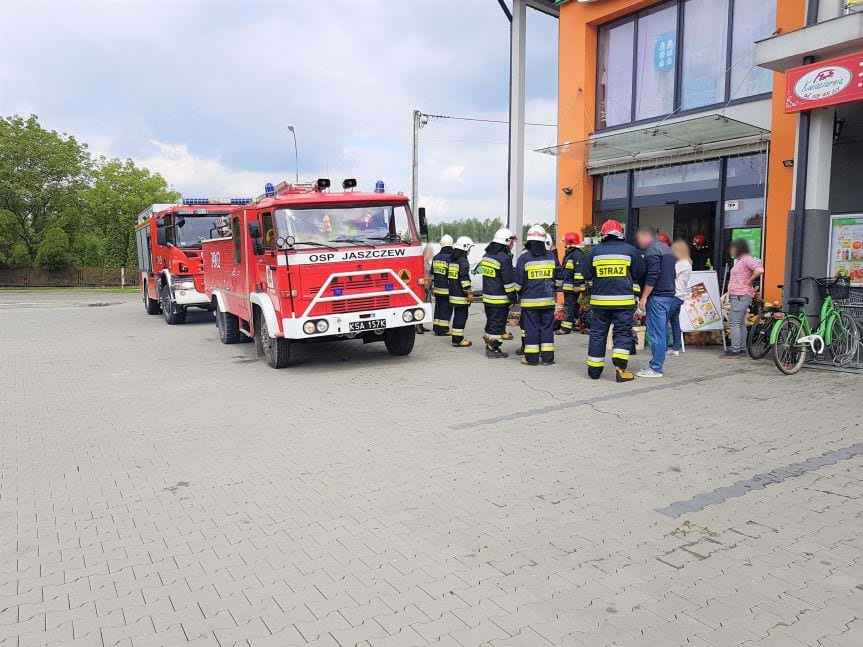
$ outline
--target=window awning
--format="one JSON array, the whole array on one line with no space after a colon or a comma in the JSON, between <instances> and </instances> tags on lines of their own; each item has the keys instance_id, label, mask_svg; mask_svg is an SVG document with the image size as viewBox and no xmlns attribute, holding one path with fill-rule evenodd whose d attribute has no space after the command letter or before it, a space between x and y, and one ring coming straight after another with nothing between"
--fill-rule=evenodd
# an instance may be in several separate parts
<instances>
[{"instance_id":1,"label":"window awning","mask_svg":"<svg viewBox=\"0 0 863 647\"><path fill-rule=\"evenodd\" d=\"M771 131L720 115L713 114L675 122L654 124L635 130L594 136L586 140L575 142L569 142L537 150L542 153L559 156L572 155L585 161L588 174L595 175L631 169L639 169L714 158L730 154L741 154L763 150L768 146Z\"/></svg>"}]
</instances>

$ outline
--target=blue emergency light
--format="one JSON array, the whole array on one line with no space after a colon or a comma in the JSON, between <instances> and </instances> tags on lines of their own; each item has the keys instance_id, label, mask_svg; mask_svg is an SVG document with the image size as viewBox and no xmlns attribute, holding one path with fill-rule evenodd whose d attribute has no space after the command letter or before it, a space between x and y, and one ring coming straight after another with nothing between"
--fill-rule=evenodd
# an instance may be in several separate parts
<instances>
[{"instance_id":1,"label":"blue emergency light","mask_svg":"<svg viewBox=\"0 0 863 647\"><path fill-rule=\"evenodd\" d=\"M334 288L333 292L334 296L342 296L343 294L343 288Z\"/></svg>"},{"instance_id":2,"label":"blue emergency light","mask_svg":"<svg viewBox=\"0 0 863 647\"><path fill-rule=\"evenodd\" d=\"M385 290L388 291L392 291L394 288L394 284L390 283L386 283L388 284L385 284Z\"/></svg>"},{"instance_id":3,"label":"blue emergency light","mask_svg":"<svg viewBox=\"0 0 863 647\"><path fill-rule=\"evenodd\" d=\"M272 183L269 182L265 184L265 195L270 196L274 195L275 193L275 189Z\"/></svg>"},{"instance_id":4,"label":"blue emergency light","mask_svg":"<svg viewBox=\"0 0 863 647\"><path fill-rule=\"evenodd\" d=\"M384 180L378 180L375 185L375 189L374 192L377 193L384 193L385 191L385 185L383 181Z\"/></svg>"}]
</instances>

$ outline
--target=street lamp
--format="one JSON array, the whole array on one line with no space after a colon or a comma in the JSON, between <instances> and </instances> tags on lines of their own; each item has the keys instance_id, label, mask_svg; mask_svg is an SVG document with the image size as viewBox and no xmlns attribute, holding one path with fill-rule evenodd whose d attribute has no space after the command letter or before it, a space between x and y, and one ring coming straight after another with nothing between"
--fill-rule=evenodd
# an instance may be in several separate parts
<instances>
[{"instance_id":1,"label":"street lamp","mask_svg":"<svg viewBox=\"0 0 863 647\"><path fill-rule=\"evenodd\" d=\"M296 135L294 127L292 125L288 125L288 130L293 136L294 145L295 151L295 163L296 181L297 185L299 183L298 172L298 152Z\"/></svg>"}]
</instances>

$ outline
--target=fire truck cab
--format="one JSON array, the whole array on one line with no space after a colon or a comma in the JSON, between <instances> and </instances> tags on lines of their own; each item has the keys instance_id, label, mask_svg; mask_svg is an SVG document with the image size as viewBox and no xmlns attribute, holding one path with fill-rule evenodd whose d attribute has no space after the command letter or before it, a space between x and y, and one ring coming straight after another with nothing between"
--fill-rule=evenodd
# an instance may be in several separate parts
<instances>
[{"instance_id":1,"label":"fire truck cab","mask_svg":"<svg viewBox=\"0 0 863 647\"><path fill-rule=\"evenodd\" d=\"M187 198L180 204L154 204L139 214L136 226L136 242L138 259L139 281L146 313L153 315L162 313L166 322L171 325L185 323L188 307L212 308L209 297L204 293L201 260L201 241L212 237L216 222L225 217L234 206L250 202L250 198Z\"/></svg>"},{"instance_id":2,"label":"fire truck cab","mask_svg":"<svg viewBox=\"0 0 863 647\"><path fill-rule=\"evenodd\" d=\"M228 345L250 338L255 341L257 352L275 369L289 365L293 350L299 343L338 339L361 339L364 343L382 341L391 355L407 355L413 349L416 325L430 320L421 242L405 195L357 192L355 180L344 180L342 192L329 192L330 180L321 179L314 183L267 185L265 193L250 204L234 209L224 223L220 237L203 242L204 288L215 311L220 340ZM425 233L424 213L420 213L420 230Z\"/></svg>"}]
</instances>

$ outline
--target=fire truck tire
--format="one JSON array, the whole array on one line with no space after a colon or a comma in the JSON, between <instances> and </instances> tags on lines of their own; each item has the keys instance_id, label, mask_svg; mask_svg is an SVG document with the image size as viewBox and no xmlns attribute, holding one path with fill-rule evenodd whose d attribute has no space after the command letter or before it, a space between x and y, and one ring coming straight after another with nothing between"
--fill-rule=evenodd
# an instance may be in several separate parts
<instances>
[{"instance_id":1,"label":"fire truck tire","mask_svg":"<svg viewBox=\"0 0 863 647\"><path fill-rule=\"evenodd\" d=\"M146 313L149 315L158 315L161 311L160 306L158 300L149 298L148 287L147 283L145 281L143 284L143 299L145 307Z\"/></svg>"},{"instance_id":2,"label":"fire truck tire","mask_svg":"<svg viewBox=\"0 0 863 647\"><path fill-rule=\"evenodd\" d=\"M291 357L291 344L289 340L283 338L270 336L265 319L259 311L256 317L257 328L256 333L256 337L259 344L258 349L268 364L272 367L278 369L284 368L289 365Z\"/></svg>"},{"instance_id":3,"label":"fire truck tire","mask_svg":"<svg viewBox=\"0 0 863 647\"><path fill-rule=\"evenodd\" d=\"M171 297L170 289L168 285L163 285L160 290L160 305L165 322L170 325L176 325L185 323L187 314L186 309L176 304Z\"/></svg>"},{"instance_id":4,"label":"fire truck tire","mask_svg":"<svg viewBox=\"0 0 863 647\"><path fill-rule=\"evenodd\" d=\"M384 333L384 342L387 349L390 354L396 356L404 356L410 354L414 346L416 331L414 326L403 326L403 327L387 329Z\"/></svg>"},{"instance_id":5,"label":"fire truck tire","mask_svg":"<svg viewBox=\"0 0 863 647\"><path fill-rule=\"evenodd\" d=\"M243 336L239 329L239 319L234 315L226 312L222 312L216 307L216 322L220 341L224 344L235 344L243 341Z\"/></svg>"}]
</instances>

